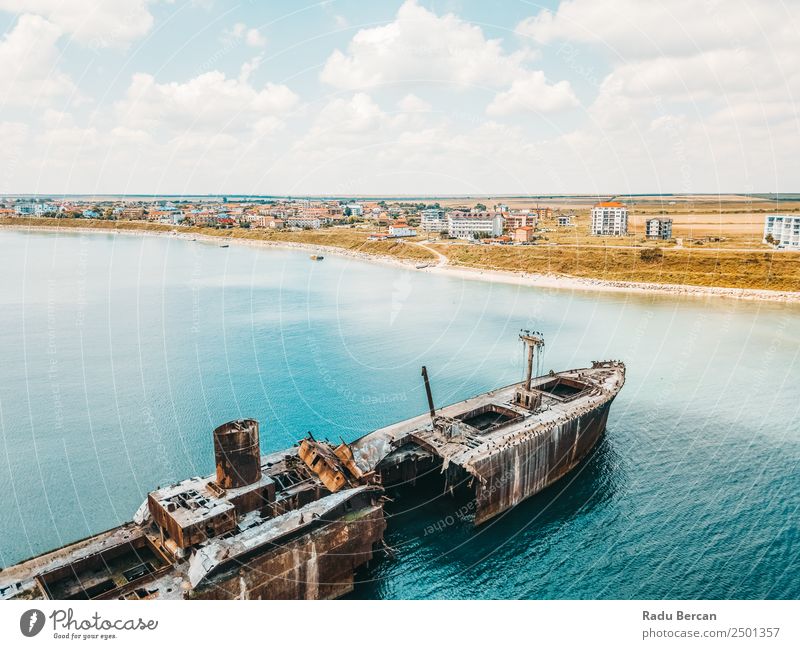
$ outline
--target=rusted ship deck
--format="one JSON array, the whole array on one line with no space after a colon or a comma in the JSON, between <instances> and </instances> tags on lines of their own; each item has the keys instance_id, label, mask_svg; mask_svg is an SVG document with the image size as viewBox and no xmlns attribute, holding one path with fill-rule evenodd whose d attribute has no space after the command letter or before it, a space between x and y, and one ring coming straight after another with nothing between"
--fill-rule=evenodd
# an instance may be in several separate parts
<instances>
[{"instance_id":1,"label":"rusted ship deck","mask_svg":"<svg viewBox=\"0 0 800 649\"><path fill-rule=\"evenodd\" d=\"M436 410L425 367L423 371L430 412L377 430L351 443L335 445L309 437L290 449L260 456L258 423L253 420L232 421L214 430L216 475L194 478L151 492L130 523L0 571L0 598L93 599L129 599L336 598L353 589L355 572L381 549L386 522L383 507L387 488L412 485L422 476L441 476L441 493L466 490L475 501L474 522L477 526L518 504L568 473L589 453L604 432L611 403L624 383L625 369L620 361L594 362L591 367L533 377L534 361L544 343L539 333L522 332L528 354L525 380Z\"/></svg>"}]
</instances>

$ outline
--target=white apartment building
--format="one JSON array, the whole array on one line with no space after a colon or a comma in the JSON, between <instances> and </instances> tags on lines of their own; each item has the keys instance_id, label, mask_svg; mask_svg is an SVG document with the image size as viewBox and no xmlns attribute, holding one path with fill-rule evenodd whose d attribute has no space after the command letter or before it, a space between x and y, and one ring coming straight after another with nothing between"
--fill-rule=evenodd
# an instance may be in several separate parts
<instances>
[{"instance_id":1,"label":"white apartment building","mask_svg":"<svg viewBox=\"0 0 800 649\"><path fill-rule=\"evenodd\" d=\"M389 226L389 237L409 237L416 236L416 229L410 226L406 223L401 223L397 224L393 224Z\"/></svg>"},{"instance_id":2,"label":"white apartment building","mask_svg":"<svg viewBox=\"0 0 800 649\"><path fill-rule=\"evenodd\" d=\"M477 238L481 235L496 237L502 235L503 231L504 219L500 214L494 214L486 212L478 213L469 213L456 211L449 214L447 219L448 225L448 233L450 237L469 240Z\"/></svg>"},{"instance_id":3,"label":"white apartment building","mask_svg":"<svg viewBox=\"0 0 800 649\"><path fill-rule=\"evenodd\" d=\"M624 236L627 234L628 222L628 209L621 203L613 201L611 202L601 202L595 205L591 211L591 234L603 236Z\"/></svg>"},{"instance_id":4,"label":"white apartment building","mask_svg":"<svg viewBox=\"0 0 800 649\"><path fill-rule=\"evenodd\" d=\"M350 216L359 217L363 216L364 210L363 205L356 203L351 203L344 206L343 210L349 208L350 212Z\"/></svg>"},{"instance_id":5,"label":"white apartment building","mask_svg":"<svg viewBox=\"0 0 800 649\"><path fill-rule=\"evenodd\" d=\"M319 229L322 224L320 219L315 217L303 216L296 215L294 216L290 216L285 219L285 225L288 227L296 227L306 229Z\"/></svg>"},{"instance_id":6,"label":"white apartment building","mask_svg":"<svg viewBox=\"0 0 800 649\"><path fill-rule=\"evenodd\" d=\"M784 248L800 248L800 215L787 215L773 214L765 217L764 234L763 242L767 243L767 236L771 235L774 244L779 247Z\"/></svg>"},{"instance_id":7,"label":"white apartment building","mask_svg":"<svg viewBox=\"0 0 800 649\"><path fill-rule=\"evenodd\" d=\"M430 232L441 232L448 229L448 225L444 210L440 209L431 208L420 211L420 216L421 217L420 224L423 231Z\"/></svg>"},{"instance_id":8,"label":"white apartment building","mask_svg":"<svg viewBox=\"0 0 800 649\"><path fill-rule=\"evenodd\" d=\"M672 227L673 223L672 219L664 218L653 218L646 221L646 238L651 239L672 239Z\"/></svg>"},{"instance_id":9,"label":"white apartment building","mask_svg":"<svg viewBox=\"0 0 800 649\"><path fill-rule=\"evenodd\" d=\"M47 212L56 212L57 210L54 205L42 203L17 203L14 209L16 214L22 216L41 216Z\"/></svg>"}]
</instances>

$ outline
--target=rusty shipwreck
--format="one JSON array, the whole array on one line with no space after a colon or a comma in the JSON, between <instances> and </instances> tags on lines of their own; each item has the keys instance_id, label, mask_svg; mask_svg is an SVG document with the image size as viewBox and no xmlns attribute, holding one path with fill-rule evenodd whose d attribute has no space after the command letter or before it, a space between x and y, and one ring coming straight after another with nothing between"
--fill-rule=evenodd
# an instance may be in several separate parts
<instances>
[{"instance_id":1,"label":"rusty shipwreck","mask_svg":"<svg viewBox=\"0 0 800 649\"><path fill-rule=\"evenodd\" d=\"M422 370L430 412L377 430L349 443L333 444L309 436L293 448L261 456L257 421L238 419L214 430L215 475L192 478L151 492L131 522L0 571L0 598L91 599L130 599L337 598L353 589L356 570L383 550L386 493L394 487L414 485L420 477L438 475L440 494L465 489L472 500L476 526L510 509L568 473L584 459L604 433L611 404L625 382L625 365L616 361L593 362L591 367L536 376L544 340L538 332L521 332L527 355L525 380L436 410L426 369Z\"/></svg>"}]
</instances>

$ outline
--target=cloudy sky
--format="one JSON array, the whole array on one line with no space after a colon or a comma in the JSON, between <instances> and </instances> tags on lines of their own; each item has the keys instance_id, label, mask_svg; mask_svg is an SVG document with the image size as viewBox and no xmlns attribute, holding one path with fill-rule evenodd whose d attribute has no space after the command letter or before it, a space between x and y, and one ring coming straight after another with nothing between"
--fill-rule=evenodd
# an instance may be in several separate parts
<instances>
[{"instance_id":1,"label":"cloudy sky","mask_svg":"<svg viewBox=\"0 0 800 649\"><path fill-rule=\"evenodd\" d=\"M457 0L287 1L163 0L0 0L0 193L504 194L800 191L800 120L796 99L800 94L800 0L568 0L545 2Z\"/></svg>"}]
</instances>

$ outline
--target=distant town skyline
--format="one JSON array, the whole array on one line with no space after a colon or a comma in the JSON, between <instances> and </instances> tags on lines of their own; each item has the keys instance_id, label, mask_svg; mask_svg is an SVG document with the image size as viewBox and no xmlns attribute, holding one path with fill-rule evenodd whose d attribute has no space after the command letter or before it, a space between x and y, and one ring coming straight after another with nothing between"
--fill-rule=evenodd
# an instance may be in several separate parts
<instances>
[{"instance_id":1,"label":"distant town skyline","mask_svg":"<svg viewBox=\"0 0 800 649\"><path fill-rule=\"evenodd\" d=\"M800 22L798 3L782 3L603 0L492 3L424 0L233 3L217 1L99 0L0 0L0 81L5 91L0 99L0 194L363 196L509 196L542 194L767 193L793 190L800 125L794 96L800 91L800 52L794 43Z\"/></svg>"}]
</instances>

